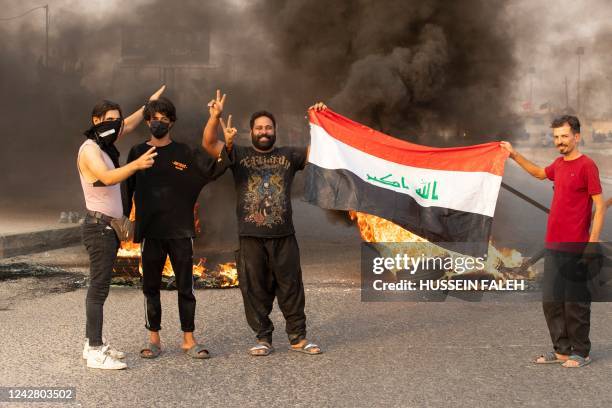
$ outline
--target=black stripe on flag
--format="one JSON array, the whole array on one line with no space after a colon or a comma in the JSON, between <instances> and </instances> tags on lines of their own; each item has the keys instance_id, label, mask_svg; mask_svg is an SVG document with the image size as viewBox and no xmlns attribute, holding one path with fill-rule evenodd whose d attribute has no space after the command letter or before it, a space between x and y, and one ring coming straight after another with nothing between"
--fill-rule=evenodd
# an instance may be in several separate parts
<instances>
[{"instance_id":1,"label":"black stripe on flag","mask_svg":"<svg viewBox=\"0 0 612 408\"><path fill-rule=\"evenodd\" d=\"M441 247L474 256L482 256L488 252L488 244L492 223L492 217L479 214L439 207L426 207L419 205L413 197L367 183L348 170L343 169L329 170L310 163L306 169L306 178L304 198L309 203L326 209L343 210L354 210L384 218L432 242L440 243ZM462 245L453 246L454 242Z\"/></svg>"}]
</instances>

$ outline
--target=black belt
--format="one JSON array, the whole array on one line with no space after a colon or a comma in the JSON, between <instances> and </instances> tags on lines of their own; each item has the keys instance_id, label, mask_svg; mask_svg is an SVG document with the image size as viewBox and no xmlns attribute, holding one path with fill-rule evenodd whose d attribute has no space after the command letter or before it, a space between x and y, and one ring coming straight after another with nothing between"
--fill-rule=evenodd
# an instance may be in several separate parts
<instances>
[{"instance_id":1,"label":"black belt","mask_svg":"<svg viewBox=\"0 0 612 408\"><path fill-rule=\"evenodd\" d=\"M114 218L106 215L100 212L87 210L87 217L89 221L89 222L96 223L101 223L110 224Z\"/></svg>"}]
</instances>

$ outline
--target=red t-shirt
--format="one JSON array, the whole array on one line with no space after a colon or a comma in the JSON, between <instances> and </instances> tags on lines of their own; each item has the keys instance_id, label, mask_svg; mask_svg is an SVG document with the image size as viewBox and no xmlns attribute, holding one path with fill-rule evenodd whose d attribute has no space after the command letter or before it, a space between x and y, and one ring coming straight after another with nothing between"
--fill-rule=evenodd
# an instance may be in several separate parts
<instances>
[{"instance_id":1,"label":"red t-shirt","mask_svg":"<svg viewBox=\"0 0 612 408\"><path fill-rule=\"evenodd\" d=\"M568 161L559 156L551 165L545 168L547 178L554 182L554 191L552 203L547 225L546 242L588 242L592 211L592 195L602 194L602 189L599 178L599 171L593 160L583 154L579 158Z\"/></svg>"}]
</instances>

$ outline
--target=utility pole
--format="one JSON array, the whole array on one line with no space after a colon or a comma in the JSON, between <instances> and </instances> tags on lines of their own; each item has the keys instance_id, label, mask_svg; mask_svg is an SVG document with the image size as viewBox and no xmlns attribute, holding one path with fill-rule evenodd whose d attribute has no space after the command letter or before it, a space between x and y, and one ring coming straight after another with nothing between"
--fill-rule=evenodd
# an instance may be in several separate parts
<instances>
[{"instance_id":1,"label":"utility pole","mask_svg":"<svg viewBox=\"0 0 612 408\"><path fill-rule=\"evenodd\" d=\"M584 47L578 47L576 51L576 53L578 57L578 69L577 90L577 103L576 110L577 108L577 113L580 114L581 110L581 56L584 55Z\"/></svg>"},{"instance_id":2,"label":"utility pole","mask_svg":"<svg viewBox=\"0 0 612 408\"><path fill-rule=\"evenodd\" d=\"M529 99L530 110L534 111L533 110L533 77L535 73L535 67L531 66L529 69L530 88Z\"/></svg>"},{"instance_id":3,"label":"utility pole","mask_svg":"<svg viewBox=\"0 0 612 408\"><path fill-rule=\"evenodd\" d=\"M44 6L45 12L45 67L47 67L48 69L49 63L49 8L48 4Z\"/></svg>"},{"instance_id":4,"label":"utility pole","mask_svg":"<svg viewBox=\"0 0 612 408\"><path fill-rule=\"evenodd\" d=\"M568 86L568 80L566 75L565 77L565 110L567 111L569 107L569 103Z\"/></svg>"}]
</instances>

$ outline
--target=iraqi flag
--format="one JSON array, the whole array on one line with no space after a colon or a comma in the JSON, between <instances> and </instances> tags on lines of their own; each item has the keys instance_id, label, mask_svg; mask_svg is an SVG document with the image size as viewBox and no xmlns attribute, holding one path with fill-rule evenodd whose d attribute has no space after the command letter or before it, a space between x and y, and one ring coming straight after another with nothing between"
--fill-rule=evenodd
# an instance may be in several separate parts
<instances>
[{"instance_id":1,"label":"iraqi flag","mask_svg":"<svg viewBox=\"0 0 612 408\"><path fill-rule=\"evenodd\" d=\"M306 178L305 201L326 209L359 211L384 218L428 240L459 252L480 255L486 253L497 199L508 153L496 142L464 147L437 148L418 145L389 136L355 122L328 109L320 112L310 111L311 143ZM457 250L451 243L468 243L467 250Z\"/></svg>"}]
</instances>

